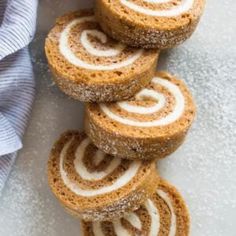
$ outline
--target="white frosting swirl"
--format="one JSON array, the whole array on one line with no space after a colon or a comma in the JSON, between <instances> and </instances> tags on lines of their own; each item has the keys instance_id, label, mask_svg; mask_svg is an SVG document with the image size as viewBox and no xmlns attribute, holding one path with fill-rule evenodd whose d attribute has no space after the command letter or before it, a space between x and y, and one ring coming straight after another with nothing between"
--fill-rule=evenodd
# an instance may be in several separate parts
<instances>
[{"instance_id":1,"label":"white frosting swirl","mask_svg":"<svg viewBox=\"0 0 236 236\"><path fill-rule=\"evenodd\" d=\"M150 216L151 220L151 222L149 236L157 236L160 229L160 216L158 210L153 202L149 199L145 202L145 206Z\"/></svg>"},{"instance_id":2,"label":"white frosting swirl","mask_svg":"<svg viewBox=\"0 0 236 236\"><path fill-rule=\"evenodd\" d=\"M92 64L85 61L77 56L72 50L69 44L68 40L70 33L71 29L77 25L86 22L96 22L94 15L88 17L83 17L72 20L64 29L61 33L59 41L59 49L61 54L72 64L76 66L91 70L112 70L117 69L131 65L133 63L142 55L143 51L141 48L137 50L127 58L120 62L108 64L109 65L96 64ZM95 37L101 41L104 45L107 41L107 36L102 32L98 30L94 29L88 29L82 31L80 38L80 42L86 51L93 56L100 57L112 57L119 56L126 47L125 45L118 43L112 48L102 50L95 47L91 42L88 37L88 35Z\"/></svg>"},{"instance_id":3,"label":"white frosting swirl","mask_svg":"<svg viewBox=\"0 0 236 236\"><path fill-rule=\"evenodd\" d=\"M122 159L114 157L113 159L108 166L104 171L96 172L98 171L90 172L89 172L83 162L84 152L91 142L89 138L85 138L78 147L75 154L76 157L74 161L74 164L76 172L84 179L87 180L94 181L102 179L111 173L120 165ZM97 166L105 157L105 153L99 150L97 150L94 157L94 162Z\"/></svg>"},{"instance_id":4,"label":"white frosting swirl","mask_svg":"<svg viewBox=\"0 0 236 236\"><path fill-rule=\"evenodd\" d=\"M157 112L162 108L164 107L165 103L165 97L161 94L153 90L149 89L144 89L138 93L135 97L138 100L142 100L143 97L152 97L156 102L156 104L152 106L146 107L139 106L133 105L128 104L130 103L124 102L119 102L118 105L119 106L123 109L127 111L132 113L143 114L151 114Z\"/></svg>"},{"instance_id":5,"label":"white frosting swirl","mask_svg":"<svg viewBox=\"0 0 236 236\"><path fill-rule=\"evenodd\" d=\"M162 126L170 124L174 122L179 119L184 111L185 105L185 100L183 95L181 91L178 86L167 80L158 77L152 78L152 83L161 85L171 93L175 99L175 105L172 111L168 114L162 118L150 121L139 121L121 116L117 114L110 110L109 106L104 104L100 104L101 110L110 118L116 121L125 125L140 127L151 127ZM144 114L151 114L157 112L161 109L165 107L166 99L164 95L152 89L143 89L135 96L136 100L140 100L143 97L150 97L157 102L154 106L144 107L135 105L131 105L127 102L118 102L117 105L121 108L128 112L133 113L146 115Z\"/></svg>"},{"instance_id":6,"label":"white frosting swirl","mask_svg":"<svg viewBox=\"0 0 236 236\"><path fill-rule=\"evenodd\" d=\"M67 172L65 171L63 166L64 160L67 154L67 151L71 144L73 140L73 138L65 144L60 154L60 161L59 165L61 178L66 186L73 192L78 195L83 196L90 197L94 196L108 193L116 190L126 185L128 182L132 180L137 173L140 166L141 162L137 161L133 161L130 165L128 169L116 180L111 183L111 185L102 187L98 189L85 189L80 187L79 184L69 178ZM85 149L90 143L89 139L85 139L85 140L81 142L76 151L76 157L74 161L74 166L76 171L82 179L91 180L98 180L103 178L107 176L120 165L120 158L114 158L109 165L102 173L96 172L91 173L87 170L82 161ZM98 151L94 157L99 159L98 164L104 158L104 154Z\"/></svg>"},{"instance_id":7,"label":"white frosting swirl","mask_svg":"<svg viewBox=\"0 0 236 236\"><path fill-rule=\"evenodd\" d=\"M88 35L91 35L100 39L100 40L104 45L107 41L107 36L102 32L98 30L94 29L95 30L84 30L81 35L81 40L82 44L87 51L91 54L95 56L102 57L110 57L117 56L124 50L126 46L123 44L119 43L113 48L112 48L105 50L101 50L94 47L94 44L93 46L88 38Z\"/></svg>"},{"instance_id":8,"label":"white frosting swirl","mask_svg":"<svg viewBox=\"0 0 236 236\"><path fill-rule=\"evenodd\" d=\"M148 199L145 203L144 206L146 209L151 220L150 229L148 235L149 236L156 236L159 234L161 225L160 222L160 216L159 212L157 208L152 200ZM170 230L168 236L175 236L176 232L176 217L174 209L171 200L168 195L167 193L166 193L162 190L158 189L156 192L165 202L167 205L170 211L171 215L171 219ZM129 232L122 224L120 219L117 219L112 222L114 229L115 232L117 236L132 236ZM141 231L142 229L142 223L139 217L136 213L130 213L130 214L124 217L132 226ZM94 222L93 224L92 222L93 231L94 235L97 236L106 236L105 235L102 229L101 224L100 222Z\"/></svg>"},{"instance_id":9,"label":"white frosting swirl","mask_svg":"<svg viewBox=\"0 0 236 236\"><path fill-rule=\"evenodd\" d=\"M142 229L142 225L141 221L139 217L136 213L132 213L133 212L129 213L130 214L124 216L123 218L129 222L130 222L130 224L134 226L136 228L140 230Z\"/></svg>"},{"instance_id":10,"label":"white frosting swirl","mask_svg":"<svg viewBox=\"0 0 236 236\"><path fill-rule=\"evenodd\" d=\"M167 193L160 189L159 190L158 188L157 193L166 203L170 211L171 215L171 222L169 236L175 236L176 234L176 216L173 205L172 204L171 200L168 195Z\"/></svg>"},{"instance_id":11,"label":"white frosting swirl","mask_svg":"<svg viewBox=\"0 0 236 236\"><path fill-rule=\"evenodd\" d=\"M127 7L137 12L147 15L159 17L173 17L178 16L188 11L192 8L194 1L195 0L182 0L180 4L176 6L171 7L170 9L160 10L149 9L149 8L138 5L135 3L129 0L120 0L121 3ZM173 1L171 0L143 0L144 2L153 3L167 3Z\"/></svg>"}]
</instances>

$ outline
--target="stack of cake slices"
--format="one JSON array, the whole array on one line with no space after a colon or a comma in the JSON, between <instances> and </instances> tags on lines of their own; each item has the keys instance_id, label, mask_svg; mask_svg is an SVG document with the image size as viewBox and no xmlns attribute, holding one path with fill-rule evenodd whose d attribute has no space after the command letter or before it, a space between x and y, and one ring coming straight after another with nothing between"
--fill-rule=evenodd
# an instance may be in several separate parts
<instances>
[{"instance_id":1,"label":"stack of cake slices","mask_svg":"<svg viewBox=\"0 0 236 236\"><path fill-rule=\"evenodd\" d=\"M184 82L167 72L156 70L160 50L173 47L181 43L191 36L198 23L204 8L204 0L96 0L95 9L87 9L69 13L57 19L55 25L48 35L45 45L46 56L55 81L61 90L72 98L85 102L84 130L80 132L75 130L65 131L52 148L48 163L48 178L51 189L65 210L81 220L81 227L83 235L111 235L124 236L128 235L173 236L184 236L189 235L190 222L188 211L184 201L179 192L169 183L159 176L156 166L158 159L164 158L171 154L182 144L195 116L196 110L194 102L189 90Z\"/></svg>"}]
</instances>

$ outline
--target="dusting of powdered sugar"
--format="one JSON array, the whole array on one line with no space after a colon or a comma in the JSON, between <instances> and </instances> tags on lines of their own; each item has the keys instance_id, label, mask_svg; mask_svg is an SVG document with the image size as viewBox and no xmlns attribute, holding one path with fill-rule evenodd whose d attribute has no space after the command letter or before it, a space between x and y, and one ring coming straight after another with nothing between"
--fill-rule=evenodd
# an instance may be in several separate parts
<instances>
[{"instance_id":1,"label":"dusting of powdered sugar","mask_svg":"<svg viewBox=\"0 0 236 236\"><path fill-rule=\"evenodd\" d=\"M198 109L197 118L183 146L169 158L161 161L159 167L160 173L174 184L180 190L187 202L190 210L192 222L191 229L191 236L219 236L223 235L232 236L236 235L234 222L236 217L236 128L236 98L235 94L236 88L236 50L235 46L236 38L234 23L236 19L235 15L236 1L232 0L218 1L208 0L206 11L193 37L178 48L162 53L159 68L168 70L184 79L189 86L195 98ZM0 235L21 236L79 236L79 221L66 213L60 206L51 193L47 184L46 169L46 164L50 147L60 133L68 129L82 129L82 120L83 112L81 103L68 98L57 89L51 82L43 51L43 44L44 36L41 31L33 46L33 55L38 87L38 91L30 123L24 141L25 146L20 155L0 200ZM52 1L46 0L39 4L45 4L44 13L49 12L54 17L66 11L69 4L58 0ZM80 5L82 1L74 0L72 8ZM59 9L58 14L53 11L53 6Z\"/></svg>"},{"instance_id":2,"label":"dusting of powdered sugar","mask_svg":"<svg viewBox=\"0 0 236 236\"><path fill-rule=\"evenodd\" d=\"M236 144L236 48L234 42L236 38L235 30L227 19L232 19L234 13L230 10L231 4L236 7L235 1L225 1L223 5L212 1L208 1L207 10L198 29L193 38L188 41L181 47L165 53L161 57L161 67L175 73L185 80L192 92L196 101L198 111L197 118L183 146L170 158L160 162L160 170L162 174L178 186L186 199L190 209L192 221L192 235L202 235L209 236L228 235L232 236L236 234L234 222L236 215ZM227 11L227 15L222 13ZM222 15L216 19L217 15Z\"/></svg>"}]
</instances>

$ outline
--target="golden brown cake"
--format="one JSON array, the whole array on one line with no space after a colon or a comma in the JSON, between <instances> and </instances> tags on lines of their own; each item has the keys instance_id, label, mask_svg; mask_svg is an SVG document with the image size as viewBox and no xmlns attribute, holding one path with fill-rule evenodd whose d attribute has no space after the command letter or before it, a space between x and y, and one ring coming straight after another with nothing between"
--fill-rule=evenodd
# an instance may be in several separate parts
<instances>
[{"instance_id":1,"label":"golden brown cake","mask_svg":"<svg viewBox=\"0 0 236 236\"><path fill-rule=\"evenodd\" d=\"M45 45L45 50L49 65L54 76L54 80L63 92L76 99L88 102L94 101L95 102L116 101L126 99L130 97L138 91L144 86L148 84L154 74L159 53L157 50L151 50L137 49L126 46L106 36L101 30L93 14L93 10L81 10L81 11L69 13L57 19L56 24L50 32L47 37Z\"/></svg>"},{"instance_id":2,"label":"golden brown cake","mask_svg":"<svg viewBox=\"0 0 236 236\"><path fill-rule=\"evenodd\" d=\"M138 47L149 48L157 48L162 49L171 48L183 42L191 36L197 25L203 12L205 0L111 0L96 0L95 14L102 28L107 34L120 41L126 44Z\"/></svg>"},{"instance_id":3,"label":"golden brown cake","mask_svg":"<svg viewBox=\"0 0 236 236\"><path fill-rule=\"evenodd\" d=\"M190 220L188 210L184 201L179 192L172 186L168 183L162 179L160 186L156 190L154 195L148 199L146 201L140 208L132 213L128 213L121 219L117 219L110 222L109 221L103 222L82 222L82 231L84 236L135 236L139 235L146 236L189 236Z\"/></svg>"},{"instance_id":4,"label":"golden brown cake","mask_svg":"<svg viewBox=\"0 0 236 236\"><path fill-rule=\"evenodd\" d=\"M163 158L177 149L182 143L190 127L195 116L195 105L192 97L184 82L165 72L157 72L155 76L149 84L132 98L126 101L113 103L103 103L97 104L95 103L87 104L86 108L85 127L86 132L96 146L105 152L114 155L124 157L130 159L140 159Z\"/></svg>"},{"instance_id":5,"label":"golden brown cake","mask_svg":"<svg viewBox=\"0 0 236 236\"><path fill-rule=\"evenodd\" d=\"M52 148L48 164L48 180L52 191L64 208L70 213L86 221L100 221L109 220L123 216L125 212L135 210L152 194L159 183L154 162L148 161L131 161L111 156L100 151L93 145L88 137L84 133L80 133L76 131L68 131L62 135Z\"/></svg>"}]
</instances>

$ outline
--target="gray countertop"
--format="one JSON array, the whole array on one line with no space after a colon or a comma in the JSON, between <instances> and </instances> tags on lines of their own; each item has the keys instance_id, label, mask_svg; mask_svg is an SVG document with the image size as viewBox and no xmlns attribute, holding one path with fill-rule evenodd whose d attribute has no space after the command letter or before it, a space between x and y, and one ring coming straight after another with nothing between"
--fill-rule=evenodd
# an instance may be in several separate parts
<instances>
[{"instance_id":1,"label":"gray countertop","mask_svg":"<svg viewBox=\"0 0 236 236\"><path fill-rule=\"evenodd\" d=\"M183 146L168 158L160 162L159 167L160 173L178 187L186 199L191 213L192 223L191 231L193 236L236 236L236 230L236 94L236 0L219 1L213 0L208 0L206 11L198 28L192 38L179 47L162 53L158 68L167 70L183 78L189 86L196 100L198 111L198 116ZM20 152L17 160L0 200L0 236L75 236L79 236L79 221L65 213L51 193L47 184L46 165L49 151L52 144L59 134L67 129L77 128L82 130L83 104L70 99L60 92L51 80L43 50L44 39L48 30L52 25L55 17L69 10L92 5L92 1L84 0L65 1L57 0L41 0L39 8L38 29L36 37L31 47L32 57L37 83L37 93L30 122L24 140L24 147Z\"/></svg>"}]
</instances>

